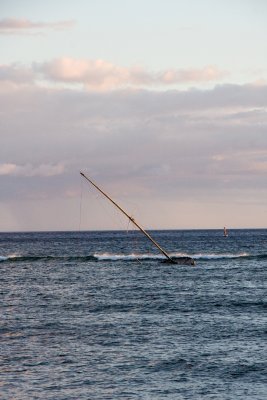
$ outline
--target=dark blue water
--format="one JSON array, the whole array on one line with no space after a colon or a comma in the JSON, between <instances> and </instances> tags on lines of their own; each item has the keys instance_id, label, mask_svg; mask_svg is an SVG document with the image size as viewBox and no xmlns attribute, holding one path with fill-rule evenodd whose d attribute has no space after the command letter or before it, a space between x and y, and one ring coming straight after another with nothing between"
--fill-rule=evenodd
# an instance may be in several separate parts
<instances>
[{"instance_id":1,"label":"dark blue water","mask_svg":"<svg viewBox=\"0 0 267 400\"><path fill-rule=\"evenodd\" d=\"M209 399L246 400L267 398L266 378L267 374L267 299L266 294L267 230L234 230L224 239L222 231L210 230L193 231L160 231L151 233L173 256L186 255L195 256L197 266L180 266L163 263L157 252L136 232L16 233L0 233L0 302L1 316L0 339L0 399L125 399Z\"/></svg>"}]
</instances>

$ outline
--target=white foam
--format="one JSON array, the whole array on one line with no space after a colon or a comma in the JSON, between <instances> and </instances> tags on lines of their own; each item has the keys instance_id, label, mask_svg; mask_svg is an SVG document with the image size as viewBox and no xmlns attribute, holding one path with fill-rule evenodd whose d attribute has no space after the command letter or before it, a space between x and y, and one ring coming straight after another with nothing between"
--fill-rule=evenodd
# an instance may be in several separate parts
<instances>
[{"instance_id":1,"label":"white foam","mask_svg":"<svg viewBox=\"0 0 267 400\"><path fill-rule=\"evenodd\" d=\"M93 256L99 260L107 260L116 261L120 260L129 261L145 259L150 259L161 260L166 258L163 255L159 254L134 254L136 253L128 254L117 254L105 253L99 254L97 253ZM193 254L181 253L169 253L170 257L172 258L189 257L198 260L216 260L228 258L231 259L250 256L248 253L240 253L236 254L226 253L219 254L213 253L208 254L202 253Z\"/></svg>"},{"instance_id":2,"label":"white foam","mask_svg":"<svg viewBox=\"0 0 267 400\"><path fill-rule=\"evenodd\" d=\"M195 259L212 260L212 259L216 260L219 259L223 259L227 258L231 259L245 257L249 256L249 254L244 252L244 253L233 254L229 253L224 254L215 254L217 253L205 254L201 253L193 255L192 257Z\"/></svg>"},{"instance_id":3,"label":"white foam","mask_svg":"<svg viewBox=\"0 0 267 400\"><path fill-rule=\"evenodd\" d=\"M116 254L104 253L102 254L94 254L94 258L95 257L99 260L114 260L112 261L120 260L127 260L131 261L131 260L150 259L161 259L164 257L160 255L146 254L133 254L135 253L129 254Z\"/></svg>"}]
</instances>

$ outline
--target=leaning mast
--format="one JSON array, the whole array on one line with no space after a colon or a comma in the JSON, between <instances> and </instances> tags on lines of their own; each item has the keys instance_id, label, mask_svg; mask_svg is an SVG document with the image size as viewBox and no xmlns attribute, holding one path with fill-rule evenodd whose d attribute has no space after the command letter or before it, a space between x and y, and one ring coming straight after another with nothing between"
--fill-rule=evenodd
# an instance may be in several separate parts
<instances>
[{"instance_id":1,"label":"leaning mast","mask_svg":"<svg viewBox=\"0 0 267 400\"><path fill-rule=\"evenodd\" d=\"M133 217L132 217L105 192L82 172L79 174L83 177L90 183L101 193L111 202L132 222L149 240L153 243L168 260L168 261L172 263L176 263L167 253L147 232L137 223Z\"/></svg>"}]
</instances>

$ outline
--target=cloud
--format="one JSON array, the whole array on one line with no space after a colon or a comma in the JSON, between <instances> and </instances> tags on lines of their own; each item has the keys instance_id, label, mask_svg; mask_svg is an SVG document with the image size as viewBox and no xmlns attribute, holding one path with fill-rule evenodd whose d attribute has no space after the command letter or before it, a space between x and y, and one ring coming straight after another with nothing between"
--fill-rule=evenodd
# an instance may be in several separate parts
<instances>
[{"instance_id":1,"label":"cloud","mask_svg":"<svg viewBox=\"0 0 267 400\"><path fill-rule=\"evenodd\" d=\"M181 219L191 221L190 212L201 204L201 214L193 213L197 226L201 226L205 215L205 226L217 226L216 212L218 204L231 210L237 204L261 204L258 214L255 210L255 224L261 227L263 214L266 210L267 183L266 178L267 146L267 86L226 84L207 89L159 91L149 90L121 90L100 92L36 86L32 87L20 85L16 91L0 92L1 127L0 134L0 202L7 204L16 203L18 211L23 201L27 210L29 198L36 199L35 204L37 208L41 197L45 198L39 209L44 210L47 198L51 202L49 209L53 216L53 204L61 204L57 212L64 212L67 224L79 208L80 179L78 171L83 170L127 209L132 210L127 204L133 202L144 209L144 218L139 219L147 226L164 227L181 227ZM47 225L58 228L48 212L43 211ZM211 220L209 204L213 204L213 220ZM166 203L168 208L169 219L165 221ZM46 176L53 176L53 179L39 179ZM95 212L96 217L101 219L101 213ZM158 214L162 220L158 225ZM27 228L27 220L22 227Z\"/></svg>"},{"instance_id":2,"label":"cloud","mask_svg":"<svg viewBox=\"0 0 267 400\"><path fill-rule=\"evenodd\" d=\"M212 160L214 160L220 162L225 160L225 156L223 155L217 154L212 156Z\"/></svg>"},{"instance_id":3,"label":"cloud","mask_svg":"<svg viewBox=\"0 0 267 400\"><path fill-rule=\"evenodd\" d=\"M35 64L35 69L43 74L46 79L54 81L78 84L83 84L87 89L96 90L108 90L126 86L137 87L149 86L147 87L173 85L185 83L193 83L217 81L223 78L227 74L221 71L215 66L207 66L200 69L176 70L173 69L153 72L140 67L122 67L103 60L96 60L76 59L68 57L63 57L46 63L40 64Z\"/></svg>"},{"instance_id":4,"label":"cloud","mask_svg":"<svg viewBox=\"0 0 267 400\"><path fill-rule=\"evenodd\" d=\"M178 85L191 84L197 85L222 79L225 74L215 67L204 67L198 70L169 70L152 72L140 67L120 67L103 60L86 60L65 57L44 63L34 63L28 66L17 63L7 64L0 65L0 82L7 82L15 86L29 84L43 86L48 84L49 87L59 84L64 87L76 87L81 84L85 89L93 91L110 91L130 88L135 89L147 88L160 89L174 87Z\"/></svg>"},{"instance_id":5,"label":"cloud","mask_svg":"<svg viewBox=\"0 0 267 400\"><path fill-rule=\"evenodd\" d=\"M63 30L67 29L72 28L75 23L73 20L66 21L50 22L34 22L27 19L7 18L0 20L0 34L13 34L41 32L42 31L51 29L52 30Z\"/></svg>"},{"instance_id":6,"label":"cloud","mask_svg":"<svg viewBox=\"0 0 267 400\"><path fill-rule=\"evenodd\" d=\"M15 164L5 163L7 164L0 164L0 175L12 175L15 171L17 167Z\"/></svg>"},{"instance_id":7,"label":"cloud","mask_svg":"<svg viewBox=\"0 0 267 400\"><path fill-rule=\"evenodd\" d=\"M36 176L41 177L49 177L53 176L60 175L64 172L64 165L59 163L59 164L50 165L48 164L42 164L38 166L34 166L30 164L21 165L17 165L13 163L5 163L0 165L0 175L5 176L12 176L32 177Z\"/></svg>"},{"instance_id":8,"label":"cloud","mask_svg":"<svg viewBox=\"0 0 267 400\"><path fill-rule=\"evenodd\" d=\"M24 84L33 83L34 81L35 75L32 69L29 67L22 66L15 63L14 64L4 65L0 65L0 82L8 82L16 84Z\"/></svg>"},{"instance_id":9,"label":"cloud","mask_svg":"<svg viewBox=\"0 0 267 400\"><path fill-rule=\"evenodd\" d=\"M170 191L170 181L175 182L174 187L182 192L189 188L196 191L200 187L208 193L212 185L223 184L221 179L226 179L237 187L246 187L245 178L254 171L254 184L262 182L266 159L267 140L266 136L267 116L267 87L248 85L223 85L207 90L171 91L127 90L108 92L88 92L73 90L23 87L8 94L0 92L1 126L0 171L1 175L23 176L43 176L65 174L58 182L58 189L66 184L65 177L72 171L73 176L81 169L88 167L93 176L102 176L108 184L116 178L125 182L126 188L131 180L135 186L143 187L159 196ZM159 182L160 176L164 176L164 182ZM71 187L76 184L72 180ZM69 187L64 187L65 193Z\"/></svg>"},{"instance_id":10,"label":"cloud","mask_svg":"<svg viewBox=\"0 0 267 400\"><path fill-rule=\"evenodd\" d=\"M266 174L267 170L267 145L265 149L252 150L254 149L244 149L240 151L229 151L223 156L219 155L215 155L211 158L219 163L223 173L227 172L233 174L240 174L245 173L247 178L250 175L260 175L261 173ZM226 166L221 166L223 162Z\"/></svg>"},{"instance_id":11,"label":"cloud","mask_svg":"<svg viewBox=\"0 0 267 400\"><path fill-rule=\"evenodd\" d=\"M183 82L204 82L215 81L227 75L226 72L221 71L215 66L206 66L201 69L195 69L169 70L164 72L160 75L161 80L167 84Z\"/></svg>"},{"instance_id":12,"label":"cloud","mask_svg":"<svg viewBox=\"0 0 267 400\"><path fill-rule=\"evenodd\" d=\"M267 170L267 161L263 161L265 162L258 162L253 165L252 169L256 172L261 172L265 174L266 174ZM267 160L267 157L266 158Z\"/></svg>"}]
</instances>

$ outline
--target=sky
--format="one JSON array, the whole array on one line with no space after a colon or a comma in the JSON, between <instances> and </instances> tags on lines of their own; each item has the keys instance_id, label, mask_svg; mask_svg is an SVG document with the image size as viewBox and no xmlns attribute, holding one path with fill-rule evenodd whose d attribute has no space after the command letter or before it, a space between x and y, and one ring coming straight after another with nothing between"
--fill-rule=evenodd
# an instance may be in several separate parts
<instances>
[{"instance_id":1,"label":"sky","mask_svg":"<svg viewBox=\"0 0 267 400\"><path fill-rule=\"evenodd\" d=\"M263 0L63 0L0 0L0 231L20 231L116 229L99 196L78 174L83 171L103 188L146 228L151 229L254 228L267 228L267 2Z\"/></svg>"}]
</instances>

